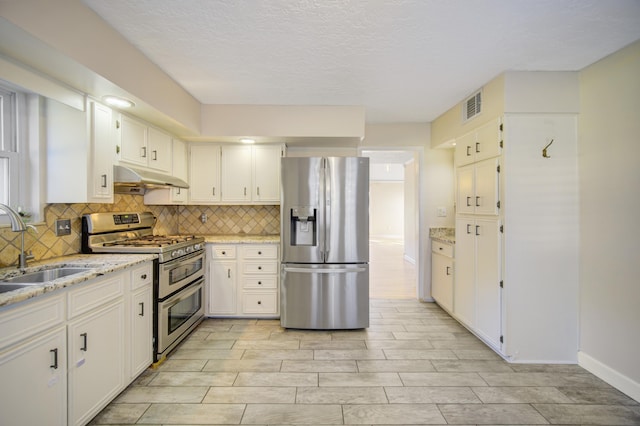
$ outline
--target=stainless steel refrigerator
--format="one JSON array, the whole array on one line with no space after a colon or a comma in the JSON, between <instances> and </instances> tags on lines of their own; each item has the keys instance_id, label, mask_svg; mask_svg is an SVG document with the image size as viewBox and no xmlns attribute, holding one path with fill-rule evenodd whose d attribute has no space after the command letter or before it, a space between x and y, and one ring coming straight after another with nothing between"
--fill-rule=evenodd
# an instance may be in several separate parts
<instances>
[{"instance_id":1,"label":"stainless steel refrigerator","mask_svg":"<svg viewBox=\"0 0 640 426\"><path fill-rule=\"evenodd\" d=\"M281 325L286 328L309 329L354 329L369 327L369 159L361 157L287 157L281 159L281 254Z\"/></svg>"}]
</instances>

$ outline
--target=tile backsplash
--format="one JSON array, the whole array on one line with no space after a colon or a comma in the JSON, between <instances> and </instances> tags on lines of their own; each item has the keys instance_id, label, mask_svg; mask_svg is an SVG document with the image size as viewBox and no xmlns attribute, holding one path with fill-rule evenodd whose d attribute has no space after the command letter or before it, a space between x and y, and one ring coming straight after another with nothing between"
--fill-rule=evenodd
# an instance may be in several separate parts
<instances>
[{"instance_id":1,"label":"tile backsplash","mask_svg":"<svg viewBox=\"0 0 640 426\"><path fill-rule=\"evenodd\" d=\"M194 234L198 235L215 234L244 234L275 235L279 234L280 219L279 206L148 206L143 204L143 197L115 194L114 204L48 204L44 210L44 222L36 224L37 234L32 229L25 233L25 250L33 252L36 260L43 260L60 256L81 253L81 218L83 214L99 212L151 211L158 219L154 230L154 234ZM15 265L20 251L20 233L11 231L10 226L0 227L0 268ZM57 237L55 233L55 222L59 219L71 219L71 234ZM206 222L202 224L201 217L203 213L207 216Z\"/></svg>"}]
</instances>

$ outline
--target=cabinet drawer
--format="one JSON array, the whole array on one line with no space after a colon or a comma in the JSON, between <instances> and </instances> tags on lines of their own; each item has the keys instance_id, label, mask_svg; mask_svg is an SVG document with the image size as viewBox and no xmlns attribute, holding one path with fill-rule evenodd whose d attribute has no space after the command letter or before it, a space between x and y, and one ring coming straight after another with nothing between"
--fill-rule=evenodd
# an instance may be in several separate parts
<instances>
[{"instance_id":1,"label":"cabinet drawer","mask_svg":"<svg viewBox=\"0 0 640 426\"><path fill-rule=\"evenodd\" d=\"M25 303L18 307L10 309L0 314L0 349L60 324L64 321L65 312L64 297L60 294L59 296L47 297L41 300Z\"/></svg>"},{"instance_id":2,"label":"cabinet drawer","mask_svg":"<svg viewBox=\"0 0 640 426\"><path fill-rule=\"evenodd\" d=\"M96 281L97 282L89 281L88 284L79 289L73 290L68 293L68 318L71 319L90 311L119 297L123 296L124 292L124 281L123 274L115 274L114 277Z\"/></svg>"},{"instance_id":3,"label":"cabinet drawer","mask_svg":"<svg viewBox=\"0 0 640 426\"><path fill-rule=\"evenodd\" d=\"M454 246L450 244L440 242L432 240L432 252L441 254L445 256L453 258L454 256Z\"/></svg>"},{"instance_id":4,"label":"cabinet drawer","mask_svg":"<svg viewBox=\"0 0 640 426\"><path fill-rule=\"evenodd\" d=\"M243 295L243 313L252 314L277 314L278 309L277 302L277 292L245 292Z\"/></svg>"},{"instance_id":5,"label":"cabinet drawer","mask_svg":"<svg viewBox=\"0 0 640 426\"><path fill-rule=\"evenodd\" d=\"M277 245L249 245L242 248L243 249L244 258L249 259L278 259L278 249Z\"/></svg>"},{"instance_id":6,"label":"cabinet drawer","mask_svg":"<svg viewBox=\"0 0 640 426\"><path fill-rule=\"evenodd\" d=\"M153 282L153 264L154 263L150 262L134 268L131 272L131 289L134 290L144 286Z\"/></svg>"},{"instance_id":7,"label":"cabinet drawer","mask_svg":"<svg viewBox=\"0 0 640 426\"><path fill-rule=\"evenodd\" d=\"M243 273L248 274L276 274L278 270L278 262L274 261L266 261L262 262L257 261L253 262L243 262Z\"/></svg>"},{"instance_id":8,"label":"cabinet drawer","mask_svg":"<svg viewBox=\"0 0 640 426\"><path fill-rule=\"evenodd\" d=\"M236 259L236 246L211 246L211 254L212 258L219 259Z\"/></svg>"},{"instance_id":9,"label":"cabinet drawer","mask_svg":"<svg viewBox=\"0 0 640 426\"><path fill-rule=\"evenodd\" d=\"M243 288L248 289L277 289L277 276L267 276L265 277L245 277L243 281Z\"/></svg>"}]
</instances>

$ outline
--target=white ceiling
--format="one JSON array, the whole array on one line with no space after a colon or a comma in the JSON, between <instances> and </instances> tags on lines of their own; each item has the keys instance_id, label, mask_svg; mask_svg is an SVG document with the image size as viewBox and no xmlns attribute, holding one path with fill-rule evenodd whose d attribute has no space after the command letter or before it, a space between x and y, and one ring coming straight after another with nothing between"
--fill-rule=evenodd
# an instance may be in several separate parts
<instances>
[{"instance_id":1,"label":"white ceiling","mask_svg":"<svg viewBox=\"0 0 640 426\"><path fill-rule=\"evenodd\" d=\"M83 0L98 14L203 104L320 105L365 105L368 123L431 121L504 70L578 70L640 38L640 0L254 0Z\"/></svg>"}]
</instances>

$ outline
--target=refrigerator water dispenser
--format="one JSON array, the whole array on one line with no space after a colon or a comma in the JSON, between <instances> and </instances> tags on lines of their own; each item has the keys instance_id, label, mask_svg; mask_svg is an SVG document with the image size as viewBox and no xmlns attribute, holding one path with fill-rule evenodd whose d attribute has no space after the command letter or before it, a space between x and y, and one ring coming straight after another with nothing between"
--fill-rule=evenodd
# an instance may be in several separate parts
<instances>
[{"instance_id":1,"label":"refrigerator water dispenser","mask_svg":"<svg viewBox=\"0 0 640 426\"><path fill-rule=\"evenodd\" d=\"M316 209L312 207L296 207L291 209L291 216L290 220L291 226L291 246L314 246L317 244Z\"/></svg>"}]
</instances>

